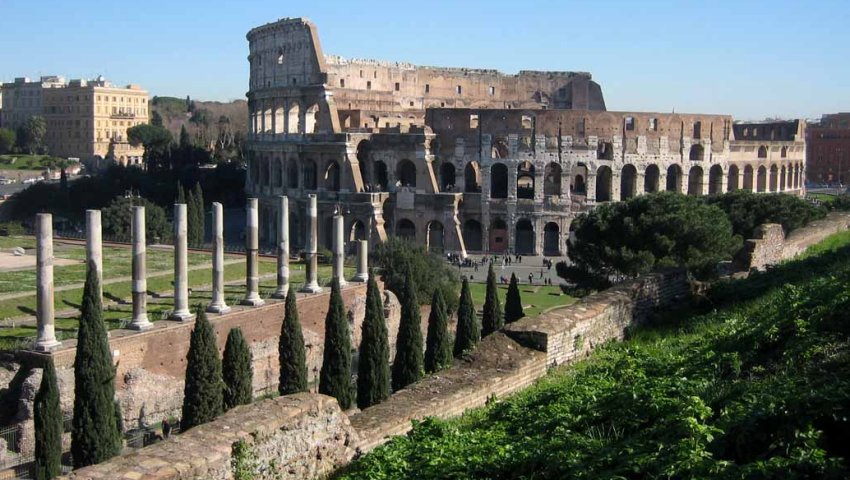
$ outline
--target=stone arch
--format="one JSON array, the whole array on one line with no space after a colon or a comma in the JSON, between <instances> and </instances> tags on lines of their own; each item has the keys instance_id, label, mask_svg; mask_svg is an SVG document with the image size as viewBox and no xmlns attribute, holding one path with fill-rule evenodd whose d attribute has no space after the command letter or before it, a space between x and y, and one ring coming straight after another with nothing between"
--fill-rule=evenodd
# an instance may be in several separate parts
<instances>
[{"instance_id":1,"label":"stone arch","mask_svg":"<svg viewBox=\"0 0 850 480\"><path fill-rule=\"evenodd\" d=\"M560 165L554 162L550 162L545 168L544 173L544 195L562 195L561 183L562 170Z\"/></svg>"},{"instance_id":2,"label":"stone arch","mask_svg":"<svg viewBox=\"0 0 850 480\"><path fill-rule=\"evenodd\" d=\"M758 152L757 154L758 158L767 158L768 154L768 151L766 146L763 145L758 148Z\"/></svg>"},{"instance_id":3,"label":"stone arch","mask_svg":"<svg viewBox=\"0 0 850 480\"><path fill-rule=\"evenodd\" d=\"M274 107L273 116L274 114L274 129L273 133L278 134L285 133L285 113L283 105L278 105Z\"/></svg>"},{"instance_id":4,"label":"stone arch","mask_svg":"<svg viewBox=\"0 0 850 480\"><path fill-rule=\"evenodd\" d=\"M417 179L417 173L415 164L412 161L405 159L398 162L396 176L402 187L416 187Z\"/></svg>"},{"instance_id":5,"label":"stone arch","mask_svg":"<svg viewBox=\"0 0 850 480\"><path fill-rule=\"evenodd\" d=\"M667 191L680 192L682 191L682 185L683 173L681 168L678 164L674 164L669 166L667 170L666 189Z\"/></svg>"},{"instance_id":6,"label":"stone arch","mask_svg":"<svg viewBox=\"0 0 850 480\"><path fill-rule=\"evenodd\" d=\"M765 166L760 166L757 171L756 188L757 192L765 192L767 189L767 170Z\"/></svg>"},{"instance_id":7,"label":"stone arch","mask_svg":"<svg viewBox=\"0 0 850 480\"><path fill-rule=\"evenodd\" d=\"M507 167L501 163L496 163L492 165L490 173L490 181L491 185L490 194L490 198L507 198L508 192L508 176Z\"/></svg>"},{"instance_id":8,"label":"stone arch","mask_svg":"<svg viewBox=\"0 0 850 480\"><path fill-rule=\"evenodd\" d=\"M785 165L782 165L780 169L779 178L779 191L783 191L787 189L787 180L786 169Z\"/></svg>"},{"instance_id":9,"label":"stone arch","mask_svg":"<svg viewBox=\"0 0 850 480\"><path fill-rule=\"evenodd\" d=\"M607 142L599 141L597 145L597 159L602 160L613 160L613 143Z\"/></svg>"},{"instance_id":10,"label":"stone arch","mask_svg":"<svg viewBox=\"0 0 850 480\"><path fill-rule=\"evenodd\" d=\"M376 160L373 165L374 170L373 174L374 186L380 191L387 191L389 182L388 170L387 166L385 162L381 160Z\"/></svg>"},{"instance_id":11,"label":"stone arch","mask_svg":"<svg viewBox=\"0 0 850 480\"><path fill-rule=\"evenodd\" d=\"M508 245L508 233L507 226L504 220L497 218L492 221L489 230L489 251L494 252L503 252L507 251Z\"/></svg>"},{"instance_id":12,"label":"stone arch","mask_svg":"<svg viewBox=\"0 0 850 480\"><path fill-rule=\"evenodd\" d=\"M364 186L367 190L371 190L371 185L375 183L373 176L373 168L371 168L370 159L371 150L372 146L370 140L362 140L357 144L356 157L358 161L358 166Z\"/></svg>"},{"instance_id":13,"label":"stone arch","mask_svg":"<svg viewBox=\"0 0 850 480\"><path fill-rule=\"evenodd\" d=\"M546 255L556 256L561 254L559 237L560 239L560 229L557 223L553 222L548 222L544 227L544 231L543 254Z\"/></svg>"},{"instance_id":14,"label":"stone arch","mask_svg":"<svg viewBox=\"0 0 850 480\"><path fill-rule=\"evenodd\" d=\"M572 169L572 180L571 191L576 194L581 195L587 195L587 183L588 169L585 163L577 163Z\"/></svg>"},{"instance_id":15,"label":"stone arch","mask_svg":"<svg viewBox=\"0 0 850 480\"><path fill-rule=\"evenodd\" d=\"M333 159L329 163L324 173L323 180L325 190L337 192L340 190L340 178L341 176L339 163Z\"/></svg>"},{"instance_id":16,"label":"stone arch","mask_svg":"<svg viewBox=\"0 0 850 480\"><path fill-rule=\"evenodd\" d=\"M478 252L483 251L483 232L481 223L477 220L473 219L468 219L463 226L463 235L465 247L469 251Z\"/></svg>"},{"instance_id":17,"label":"stone arch","mask_svg":"<svg viewBox=\"0 0 850 480\"><path fill-rule=\"evenodd\" d=\"M352 242L367 239L367 234L365 225L363 221L356 219L351 225L349 232L349 242Z\"/></svg>"},{"instance_id":18,"label":"stone arch","mask_svg":"<svg viewBox=\"0 0 850 480\"><path fill-rule=\"evenodd\" d=\"M659 191L660 171L658 165L652 164L646 167L644 178L644 193L653 193Z\"/></svg>"},{"instance_id":19,"label":"stone arch","mask_svg":"<svg viewBox=\"0 0 850 480\"><path fill-rule=\"evenodd\" d=\"M750 191L754 191L754 173L752 165L746 165L744 169L744 176L743 180L742 189Z\"/></svg>"},{"instance_id":20,"label":"stone arch","mask_svg":"<svg viewBox=\"0 0 850 480\"><path fill-rule=\"evenodd\" d=\"M612 173L610 167L606 166L602 166L597 169L596 192L596 200L601 202L606 201L610 201L612 198Z\"/></svg>"},{"instance_id":21,"label":"stone arch","mask_svg":"<svg viewBox=\"0 0 850 480\"><path fill-rule=\"evenodd\" d=\"M516 197L519 199L534 199L535 183L535 167L530 161L524 161L517 166Z\"/></svg>"},{"instance_id":22,"label":"stone arch","mask_svg":"<svg viewBox=\"0 0 850 480\"><path fill-rule=\"evenodd\" d=\"M716 195L722 193L723 187L723 171L721 165L713 165L709 171L709 195Z\"/></svg>"},{"instance_id":23,"label":"stone arch","mask_svg":"<svg viewBox=\"0 0 850 480\"><path fill-rule=\"evenodd\" d=\"M416 238L416 228L414 222L408 219L400 219L396 225L396 236L408 240L415 242Z\"/></svg>"},{"instance_id":24,"label":"stone arch","mask_svg":"<svg viewBox=\"0 0 850 480\"><path fill-rule=\"evenodd\" d=\"M291 158L287 163L286 171L287 181L287 188L293 189L297 189L299 185L298 171L297 160Z\"/></svg>"},{"instance_id":25,"label":"stone arch","mask_svg":"<svg viewBox=\"0 0 850 480\"><path fill-rule=\"evenodd\" d=\"M727 191L731 192L739 189L739 168L735 165L730 165L727 175Z\"/></svg>"},{"instance_id":26,"label":"stone arch","mask_svg":"<svg viewBox=\"0 0 850 480\"><path fill-rule=\"evenodd\" d=\"M782 146L780 154L781 158L787 158L787 148L786 146Z\"/></svg>"},{"instance_id":27,"label":"stone arch","mask_svg":"<svg viewBox=\"0 0 850 480\"><path fill-rule=\"evenodd\" d=\"M509 149L506 140L502 138L496 138L492 145L491 158L503 159L509 157Z\"/></svg>"},{"instance_id":28,"label":"stone arch","mask_svg":"<svg viewBox=\"0 0 850 480\"><path fill-rule=\"evenodd\" d=\"M440 166L440 191L444 192L451 191L454 189L456 177L456 170L454 166L451 162L443 162Z\"/></svg>"},{"instance_id":29,"label":"stone arch","mask_svg":"<svg viewBox=\"0 0 850 480\"><path fill-rule=\"evenodd\" d=\"M625 164L621 171L621 183L620 188L621 196L621 200L625 200L634 197L637 192L637 170L632 164Z\"/></svg>"},{"instance_id":30,"label":"stone arch","mask_svg":"<svg viewBox=\"0 0 850 480\"><path fill-rule=\"evenodd\" d=\"M478 193L481 191L480 172L479 162L473 161L467 163L464 169L464 191L468 193Z\"/></svg>"},{"instance_id":31,"label":"stone arch","mask_svg":"<svg viewBox=\"0 0 850 480\"><path fill-rule=\"evenodd\" d=\"M770 166L769 175L769 192L776 192L778 189L778 169L775 164Z\"/></svg>"},{"instance_id":32,"label":"stone arch","mask_svg":"<svg viewBox=\"0 0 850 480\"><path fill-rule=\"evenodd\" d=\"M431 251L439 253L443 251L445 247L444 242L444 228L441 222L433 220L427 224L426 231L426 247Z\"/></svg>"},{"instance_id":33,"label":"stone arch","mask_svg":"<svg viewBox=\"0 0 850 480\"><path fill-rule=\"evenodd\" d=\"M302 130L300 122L300 106L297 102L293 102L290 106L288 111L287 118L288 116L286 133L291 134L295 134L302 133Z\"/></svg>"},{"instance_id":34,"label":"stone arch","mask_svg":"<svg viewBox=\"0 0 850 480\"><path fill-rule=\"evenodd\" d=\"M303 173L304 189L309 190L317 190L317 167L315 161L309 159L305 159L303 163Z\"/></svg>"},{"instance_id":35,"label":"stone arch","mask_svg":"<svg viewBox=\"0 0 850 480\"><path fill-rule=\"evenodd\" d=\"M535 253L535 237L533 223L528 219L521 219L517 221L515 228L514 245L514 252L517 254L527 254L531 255Z\"/></svg>"},{"instance_id":36,"label":"stone arch","mask_svg":"<svg viewBox=\"0 0 850 480\"><path fill-rule=\"evenodd\" d=\"M693 166L690 170L688 176L688 195L697 196L702 195L703 183L703 169L699 166Z\"/></svg>"},{"instance_id":37,"label":"stone arch","mask_svg":"<svg viewBox=\"0 0 850 480\"><path fill-rule=\"evenodd\" d=\"M319 104L314 104L305 111L304 118L304 134L310 134L317 133L319 124Z\"/></svg>"},{"instance_id":38,"label":"stone arch","mask_svg":"<svg viewBox=\"0 0 850 480\"><path fill-rule=\"evenodd\" d=\"M691 146L689 154L689 160L694 161L700 161L704 160L704 156L705 152L704 147L700 144L696 144Z\"/></svg>"},{"instance_id":39,"label":"stone arch","mask_svg":"<svg viewBox=\"0 0 850 480\"><path fill-rule=\"evenodd\" d=\"M793 188L795 189L799 189L800 187L800 182L799 184L800 176L800 170L798 165L794 164Z\"/></svg>"}]
</instances>

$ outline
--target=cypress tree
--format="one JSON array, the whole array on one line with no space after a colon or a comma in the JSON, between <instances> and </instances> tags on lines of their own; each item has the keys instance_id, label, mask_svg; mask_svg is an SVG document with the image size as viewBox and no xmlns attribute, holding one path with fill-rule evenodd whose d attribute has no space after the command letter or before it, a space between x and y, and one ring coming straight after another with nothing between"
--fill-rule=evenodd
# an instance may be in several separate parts
<instances>
[{"instance_id":1,"label":"cypress tree","mask_svg":"<svg viewBox=\"0 0 850 480\"><path fill-rule=\"evenodd\" d=\"M181 125L181 130L179 136L179 148L184 149L188 149L191 145L191 141L185 125Z\"/></svg>"},{"instance_id":2,"label":"cypress tree","mask_svg":"<svg viewBox=\"0 0 850 480\"><path fill-rule=\"evenodd\" d=\"M381 402L388 398L390 393L389 347L388 331L384 316L381 294L376 284L374 272L370 272L367 286L365 318L362 327L362 337L359 350L358 365L357 394L357 404L359 408L363 409Z\"/></svg>"},{"instance_id":3,"label":"cypress tree","mask_svg":"<svg viewBox=\"0 0 850 480\"><path fill-rule=\"evenodd\" d=\"M204 243L205 223L205 209L203 191L199 182L196 182L193 194L193 200L195 205L194 212L195 217L193 227L195 231L194 235L196 240L196 245L201 245Z\"/></svg>"},{"instance_id":4,"label":"cypress tree","mask_svg":"<svg viewBox=\"0 0 850 480\"><path fill-rule=\"evenodd\" d=\"M467 278L463 279L457 314L458 319L454 347L454 356L459 357L466 352L473 350L480 340L481 334L481 327L473 304Z\"/></svg>"},{"instance_id":5,"label":"cypress tree","mask_svg":"<svg viewBox=\"0 0 850 480\"><path fill-rule=\"evenodd\" d=\"M252 355L241 329L237 327L230 330L227 339L223 355L222 372L224 383L224 409L228 410L236 406L249 404L252 400L253 388Z\"/></svg>"},{"instance_id":6,"label":"cypress tree","mask_svg":"<svg viewBox=\"0 0 850 480\"><path fill-rule=\"evenodd\" d=\"M401 314L399 331L396 346L396 353L392 367L392 386L394 391L400 390L408 385L417 382L423 375L423 342L421 330L421 316L411 276L410 269L407 269L400 299L401 305Z\"/></svg>"},{"instance_id":7,"label":"cypress tree","mask_svg":"<svg viewBox=\"0 0 850 480\"><path fill-rule=\"evenodd\" d=\"M177 194L176 198L175 203L186 203L186 198L185 191L181 183L178 180L177 187Z\"/></svg>"},{"instance_id":8,"label":"cypress tree","mask_svg":"<svg viewBox=\"0 0 850 480\"><path fill-rule=\"evenodd\" d=\"M425 373L433 373L443 369L451 365L452 361L452 349L451 342L448 331L448 322L445 302L440 288L435 288L432 299L431 310L429 317L426 346L424 361Z\"/></svg>"},{"instance_id":9,"label":"cypress tree","mask_svg":"<svg viewBox=\"0 0 850 480\"><path fill-rule=\"evenodd\" d=\"M505 311L504 316L506 324L514 322L525 316L524 313L516 275L512 273L505 300Z\"/></svg>"},{"instance_id":10,"label":"cypress tree","mask_svg":"<svg viewBox=\"0 0 850 480\"><path fill-rule=\"evenodd\" d=\"M186 233L188 245L194 246L198 244L197 235L197 207L193 192L191 189L186 191L186 215L187 231Z\"/></svg>"},{"instance_id":11,"label":"cypress tree","mask_svg":"<svg viewBox=\"0 0 850 480\"><path fill-rule=\"evenodd\" d=\"M223 395L222 366L218 354L216 334L208 320L204 309L199 306L197 310L197 319L191 335L187 359L181 427L185 430L212 420L222 413L223 405Z\"/></svg>"},{"instance_id":12,"label":"cypress tree","mask_svg":"<svg viewBox=\"0 0 850 480\"><path fill-rule=\"evenodd\" d=\"M279 389L280 395L287 395L307 391L308 387L305 346L297 309L296 296L291 284L285 300L285 312L279 342L279 362L280 366Z\"/></svg>"},{"instance_id":13,"label":"cypress tree","mask_svg":"<svg viewBox=\"0 0 850 480\"><path fill-rule=\"evenodd\" d=\"M74 365L75 385L75 396L72 427L71 452L73 457L74 469L102 462L120 453L122 446L122 440L115 421L114 401L115 391L114 385L115 370L102 316L102 307L99 292L98 280L93 264L89 264L83 295L77 340L77 347Z\"/></svg>"},{"instance_id":14,"label":"cypress tree","mask_svg":"<svg viewBox=\"0 0 850 480\"><path fill-rule=\"evenodd\" d=\"M353 390L351 382L351 365L352 357L351 336L344 308L338 279L333 278L329 306L325 322L325 336L322 369L320 373L319 392L336 398L344 411L350 408L354 399Z\"/></svg>"},{"instance_id":15,"label":"cypress tree","mask_svg":"<svg viewBox=\"0 0 850 480\"><path fill-rule=\"evenodd\" d=\"M482 336L486 336L502 328L504 320L498 294L496 280L492 262L490 262L487 277L485 301L483 308L482 327Z\"/></svg>"},{"instance_id":16,"label":"cypress tree","mask_svg":"<svg viewBox=\"0 0 850 480\"><path fill-rule=\"evenodd\" d=\"M47 480L57 477L60 473L62 448L63 419L60 405L59 394L55 370L52 360L49 360L44 368L40 387L35 397L34 406L35 454L34 475L36 480Z\"/></svg>"}]
</instances>

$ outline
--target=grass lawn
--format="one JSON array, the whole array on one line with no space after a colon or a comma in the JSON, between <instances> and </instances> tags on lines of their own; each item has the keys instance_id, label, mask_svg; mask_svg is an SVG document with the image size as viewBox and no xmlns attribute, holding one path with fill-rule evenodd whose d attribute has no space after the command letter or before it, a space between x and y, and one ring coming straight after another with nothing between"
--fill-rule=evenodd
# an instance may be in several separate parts
<instances>
[{"instance_id":1,"label":"grass lawn","mask_svg":"<svg viewBox=\"0 0 850 480\"><path fill-rule=\"evenodd\" d=\"M0 169L5 170L44 170L46 167L45 162L50 164L51 158L55 161L63 160L63 159L46 155L11 154L7 154L3 155L0 155Z\"/></svg>"},{"instance_id":2,"label":"grass lawn","mask_svg":"<svg viewBox=\"0 0 850 480\"><path fill-rule=\"evenodd\" d=\"M562 293L560 287L556 286L549 286L520 284L519 289L526 316L536 316L542 312L554 307L570 305L576 301L576 299L568 295ZM481 308L485 302L486 284L482 283L470 283L470 290L475 308ZM499 298L504 307L505 297L507 290L507 285L498 285Z\"/></svg>"},{"instance_id":3,"label":"grass lawn","mask_svg":"<svg viewBox=\"0 0 850 480\"><path fill-rule=\"evenodd\" d=\"M846 245L850 244L850 230L836 233L829 236L817 244L811 246L802 254L800 258L805 258L820 255L829 252L833 252Z\"/></svg>"}]
</instances>

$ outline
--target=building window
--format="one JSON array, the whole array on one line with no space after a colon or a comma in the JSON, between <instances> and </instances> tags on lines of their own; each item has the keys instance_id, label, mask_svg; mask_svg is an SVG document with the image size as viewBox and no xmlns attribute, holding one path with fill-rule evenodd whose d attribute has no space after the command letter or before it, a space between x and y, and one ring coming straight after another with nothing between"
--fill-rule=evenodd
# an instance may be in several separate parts
<instances>
[{"instance_id":1,"label":"building window","mask_svg":"<svg viewBox=\"0 0 850 480\"><path fill-rule=\"evenodd\" d=\"M649 129L652 131L657 131L657 119L655 118L650 118L649 121Z\"/></svg>"},{"instance_id":2,"label":"building window","mask_svg":"<svg viewBox=\"0 0 850 480\"><path fill-rule=\"evenodd\" d=\"M372 83L370 82L372 81L367 81L367 90L371 90Z\"/></svg>"},{"instance_id":3,"label":"building window","mask_svg":"<svg viewBox=\"0 0 850 480\"><path fill-rule=\"evenodd\" d=\"M376 79L377 77L377 71L373 71L373 79Z\"/></svg>"},{"instance_id":4,"label":"building window","mask_svg":"<svg viewBox=\"0 0 850 480\"><path fill-rule=\"evenodd\" d=\"M297 78L293 77L292 80L292 85L297 85Z\"/></svg>"},{"instance_id":5,"label":"building window","mask_svg":"<svg viewBox=\"0 0 850 480\"><path fill-rule=\"evenodd\" d=\"M479 125L479 115L475 114L470 114L469 121L469 128L472 129L477 129Z\"/></svg>"},{"instance_id":6,"label":"building window","mask_svg":"<svg viewBox=\"0 0 850 480\"><path fill-rule=\"evenodd\" d=\"M340 79L340 86L341 88L345 88L345 81L344 79Z\"/></svg>"},{"instance_id":7,"label":"building window","mask_svg":"<svg viewBox=\"0 0 850 480\"><path fill-rule=\"evenodd\" d=\"M409 104L410 107L413 107L414 106L414 102L412 101L410 101Z\"/></svg>"},{"instance_id":8,"label":"building window","mask_svg":"<svg viewBox=\"0 0 850 480\"><path fill-rule=\"evenodd\" d=\"M701 138L701 122L699 121L695 121L693 127L693 136L696 140Z\"/></svg>"},{"instance_id":9,"label":"building window","mask_svg":"<svg viewBox=\"0 0 850 480\"><path fill-rule=\"evenodd\" d=\"M363 78L364 76L363 70L360 70L359 73L360 78Z\"/></svg>"},{"instance_id":10,"label":"building window","mask_svg":"<svg viewBox=\"0 0 850 480\"><path fill-rule=\"evenodd\" d=\"M400 84L399 82L395 82L394 87L395 91L400 91Z\"/></svg>"},{"instance_id":11,"label":"building window","mask_svg":"<svg viewBox=\"0 0 850 480\"><path fill-rule=\"evenodd\" d=\"M634 117L628 116L626 117L625 118L625 130L630 131L634 131L635 127L635 122Z\"/></svg>"},{"instance_id":12,"label":"building window","mask_svg":"<svg viewBox=\"0 0 850 480\"><path fill-rule=\"evenodd\" d=\"M458 85L457 87L456 85L456 93L459 95L463 94L462 93L462 86Z\"/></svg>"},{"instance_id":13,"label":"building window","mask_svg":"<svg viewBox=\"0 0 850 480\"><path fill-rule=\"evenodd\" d=\"M489 88L489 94L490 96L494 96L495 94L495 87L491 86Z\"/></svg>"},{"instance_id":14,"label":"building window","mask_svg":"<svg viewBox=\"0 0 850 480\"><path fill-rule=\"evenodd\" d=\"M431 85L427 84L425 86L425 93L429 93L430 91L430 86Z\"/></svg>"},{"instance_id":15,"label":"building window","mask_svg":"<svg viewBox=\"0 0 850 480\"><path fill-rule=\"evenodd\" d=\"M284 60L284 55L282 50L280 49L278 50L277 63L278 65L282 65Z\"/></svg>"}]
</instances>

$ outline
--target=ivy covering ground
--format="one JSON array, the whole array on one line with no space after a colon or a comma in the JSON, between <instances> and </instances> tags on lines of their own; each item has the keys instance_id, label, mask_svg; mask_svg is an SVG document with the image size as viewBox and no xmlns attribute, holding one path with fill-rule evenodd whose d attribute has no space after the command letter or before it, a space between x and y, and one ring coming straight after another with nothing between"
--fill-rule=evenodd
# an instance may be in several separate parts
<instances>
[{"instance_id":1,"label":"ivy covering ground","mask_svg":"<svg viewBox=\"0 0 850 480\"><path fill-rule=\"evenodd\" d=\"M338 479L446 478L451 479L494 478L554 479L569 478L720 478L741 479L848 478L850 445L850 247L844 246L780 266L771 272L717 287L710 295L703 313L673 315L635 333L629 341L609 344L581 363L556 370L524 392L449 422L431 419L416 424L408 436L398 437L352 464Z\"/></svg>"}]
</instances>

